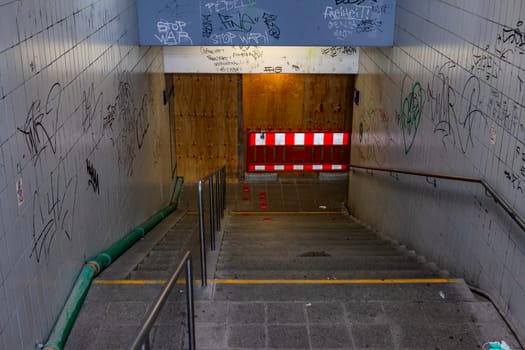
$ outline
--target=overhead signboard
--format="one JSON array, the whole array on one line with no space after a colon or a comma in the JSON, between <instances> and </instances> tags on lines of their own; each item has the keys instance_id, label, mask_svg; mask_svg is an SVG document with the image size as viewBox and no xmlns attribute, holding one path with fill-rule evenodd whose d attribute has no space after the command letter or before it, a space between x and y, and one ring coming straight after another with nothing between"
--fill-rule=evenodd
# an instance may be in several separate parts
<instances>
[{"instance_id":1,"label":"overhead signboard","mask_svg":"<svg viewBox=\"0 0 525 350\"><path fill-rule=\"evenodd\" d=\"M229 46L225 47L209 46L201 47L164 47L164 68L166 73L300 73L323 74L354 74L358 72L359 54L358 49L353 47L265 47L259 46L255 47Z\"/></svg>"},{"instance_id":2,"label":"overhead signboard","mask_svg":"<svg viewBox=\"0 0 525 350\"><path fill-rule=\"evenodd\" d=\"M395 9L395 0L138 0L138 10L140 41L141 45L170 46L392 46L393 40Z\"/></svg>"}]
</instances>

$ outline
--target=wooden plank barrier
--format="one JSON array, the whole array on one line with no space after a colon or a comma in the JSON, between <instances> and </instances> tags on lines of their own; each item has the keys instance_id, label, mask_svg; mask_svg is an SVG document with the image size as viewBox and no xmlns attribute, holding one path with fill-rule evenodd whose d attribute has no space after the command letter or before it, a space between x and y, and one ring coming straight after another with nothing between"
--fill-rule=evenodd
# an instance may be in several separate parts
<instances>
[{"instance_id":1,"label":"wooden plank barrier","mask_svg":"<svg viewBox=\"0 0 525 350\"><path fill-rule=\"evenodd\" d=\"M249 131L247 133L247 150L246 155L248 172L307 171L346 171L348 166L350 154L349 133L344 131L288 131L284 132L264 131Z\"/></svg>"}]
</instances>

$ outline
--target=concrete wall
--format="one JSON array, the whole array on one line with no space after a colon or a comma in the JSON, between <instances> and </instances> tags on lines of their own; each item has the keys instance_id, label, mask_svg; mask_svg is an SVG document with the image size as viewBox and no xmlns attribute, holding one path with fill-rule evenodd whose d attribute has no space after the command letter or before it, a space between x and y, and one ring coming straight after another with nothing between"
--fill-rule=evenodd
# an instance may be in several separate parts
<instances>
[{"instance_id":1,"label":"concrete wall","mask_svg":"<svg viewBox=\"0 0 525 350\"><path fill-rule=\"evenodd\" d=\"M169 134L167 110L162 103L164 84L161 50L154 48L138 47L135 0L0 0L0 349L34 349L34 344L45 340L84 261L107 247L168 202L171 188L171 173L169 167Z\"/></svg>"},{"instance_id":2,"label":"concrete wall","mask_svg":"<svg viewBox=\"0 0 525 350\"><path fill-rule=\"evenodd\" d=\"M355 86L361 93L360 104L354 106L352 145L352 160L354 164L481 177L497 190L521 215L525 217L525 47L525 4L519 0L398 0L394 48L362 49L360 73ZM422 178L356 171L350 178L349 204L354 215L412 248L457 276L483 288L496 296L513 321L525 336L525 235L492 201L479 186Z\"/></svg>"}]
</instances>

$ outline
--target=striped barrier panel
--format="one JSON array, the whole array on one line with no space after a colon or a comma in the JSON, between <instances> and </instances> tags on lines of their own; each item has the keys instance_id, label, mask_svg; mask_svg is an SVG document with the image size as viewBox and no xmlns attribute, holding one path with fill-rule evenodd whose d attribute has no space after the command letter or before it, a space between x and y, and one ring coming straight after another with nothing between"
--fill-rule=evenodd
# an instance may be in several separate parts
<instances>
[{"instance_id":1,"label":"striped barrier panel","mask_svg":"<svg viewBox=\"0 0 525 350\"><path fill-rule=\"evenodd\" d=\"M247 136L247 172L301 171L346 171L350 155L349 132L317 131L276 132L248 131Z\"/></svg>"}]
</instances>

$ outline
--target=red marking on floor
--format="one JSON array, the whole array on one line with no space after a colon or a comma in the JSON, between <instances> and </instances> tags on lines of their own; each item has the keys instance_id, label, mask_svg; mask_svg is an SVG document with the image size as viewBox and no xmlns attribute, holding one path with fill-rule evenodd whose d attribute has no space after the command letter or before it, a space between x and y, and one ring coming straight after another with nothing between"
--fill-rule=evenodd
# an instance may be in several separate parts
<instances>
[{"instance_id":1,"label":"red marking on floor","mask_svg":"<svg viewBox=\"0 0 525 350\"><path fill-rule=\"evenodd\" d=\"M263 209L267 209L267 204L265 202L261 202L260 204L260 208Z\"/></svg>"},{"instance_id":2,"label":"red marking on floor","mask_svg":"<svg viewBox=\"0 0 525 350\"><path fill-rule=\"evenodd\" d=\"M242 192L249 192L250 190L248 186L243 186L242 190L244 191Z\"/></svg>"},{"instance_id":3,"label":"red marking on floor","mask_svg":"<svg viewBox=\"0 0 525 350\"><path fill-rule=\"evenodd\" d=\"M243 200L246 201L250 200L249 199L249 196L243 196Z\"/></svg>"},{"instance_id":4,"label":"red marking on floor","mask_svg":"<svg viewBox=\"0 0 525 350\"><path fill-rule=\"evenodd\" d=\"M261 200L267 199L266 198L266 194L265 192L260 192L259 197Z\"/></svg>"},{"instance_id":5,"label":"red marking on floor","mask_svg":"<svg viewBox=\"0 0 525 350\"><path fill-rule=\"evenodd\" d=\"M272 218L266 217L262 219L264 220L262 221L272 221Z\"/></svg>"}]
</instances>

